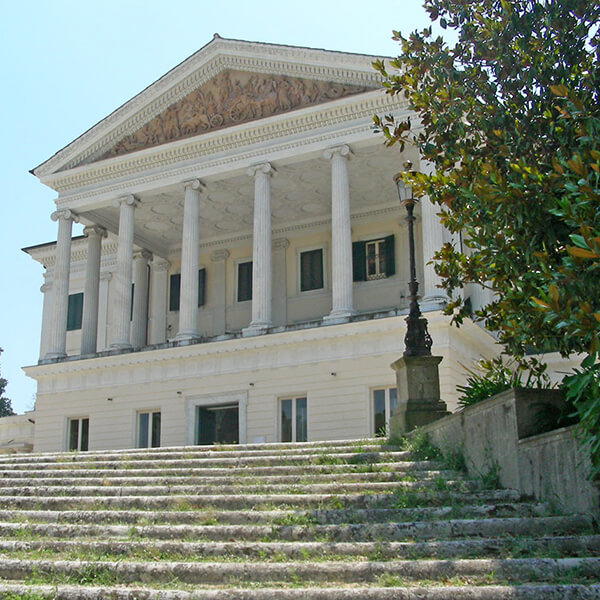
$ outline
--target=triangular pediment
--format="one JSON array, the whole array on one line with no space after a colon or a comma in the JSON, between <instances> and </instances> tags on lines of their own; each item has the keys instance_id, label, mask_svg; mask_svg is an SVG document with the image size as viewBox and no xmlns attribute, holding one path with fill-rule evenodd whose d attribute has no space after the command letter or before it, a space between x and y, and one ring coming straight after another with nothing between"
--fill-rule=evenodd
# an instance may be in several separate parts
<instances>
[{"instance_id":1,"label":"triangular pediment","mask_svg":"<svg viewBox=\"0 0 600 600\"><path fill-rule=\"evenodd\" d=\"M203 133L268 117L300 108L323 103L367 91L368 87L279 75L262 74L233 70L225 70L165 109L135 132L125 136L96 160L118 156Z\"/></svg>"}]
</instances>

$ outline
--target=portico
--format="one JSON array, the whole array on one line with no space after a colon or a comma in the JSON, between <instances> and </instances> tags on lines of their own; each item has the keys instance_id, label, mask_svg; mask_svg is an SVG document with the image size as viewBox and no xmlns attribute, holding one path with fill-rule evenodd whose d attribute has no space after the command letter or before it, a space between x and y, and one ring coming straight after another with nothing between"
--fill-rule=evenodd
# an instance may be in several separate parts
<instances>
[{"instance_id":1,"label":"portico","mask_svg":"<svg viewBox=\"0 0 600 600\"><path fill-rule=\"evenodd\" d=\"M216 39L33 171L42 182L56 190L57 242L24 249L46 267L40 362L26 369L38 382L37 449L60 449L69 422L89 419L90 448L127 447L148 439L149 422L162 429L161 444L198 443L185 420L198 409L207 418L236 412L240 430L235 439L281 439L280 411L297 411L303 425L289 430L312 439L371 435L391 410L394 373L388 366L401 354L403 321L408 295L407 230L392 178L405 159L421 166L414 147L391 152L372 131L372 115L393 112L400 117L409 113L402 99L383 94L371 65L375 57ZM475 325L454 334L439 310L443 306L430 256L447 238L433 206L424 202L417 221L417 274L431 300L438 353L448 357L441 386L451 404L458 361L469 362L494 344ZM387 414L373 416L374 393ZM83 237L71 237L74 222L84 224ZM136 438L141 422L144 436Z\"/></svg>"}]
</instances>

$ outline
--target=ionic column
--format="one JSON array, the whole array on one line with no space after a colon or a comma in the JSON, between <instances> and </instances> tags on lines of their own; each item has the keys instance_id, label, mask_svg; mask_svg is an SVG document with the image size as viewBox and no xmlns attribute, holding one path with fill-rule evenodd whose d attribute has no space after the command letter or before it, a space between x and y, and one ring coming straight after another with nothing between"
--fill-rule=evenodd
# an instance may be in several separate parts
<instances>
[{"instance_id":1,"label":"ionic column","mask_svg":"<svg viewBox=\"0 0 600 600\"><path fill-rule=\"evenodd\" d=\"M155 256L150 264L150 308L148 340L150 344L160 344L166 342L167 310L167 291L169 262L162 258Z\"/></svg>"},{"instance_id":2,"label":"ionic column","mask_svg":"<svg viewBox=\"0 0 600 600\"><path fill-rule=\"evenodd\" d=\"M108 320L109 292L109 285L112 278L112 272L106 271L100 273L99 305L98 314L98 334L96 347L98 352L106 350L108 344L107 340Z\"/></svg>"},{"instance_id":3,"label":"ionic column","mask_svg":"<svg viewBox=\"0 0 600 600\"><path fill-rule=\"evenodd\" d=\"M350 155L350 148L346 145L325 150L323 157L331 160L331 183L332 219L332 247L331 251L332 261L331 267L332 287L332 311L323 321L345 321L354 313L353 304L353 287L352 250L349 184L347 162Z\"/></svg>"},{"instance_id":4,"label":"ionic column","mask_svg":"<svg viewBox=\"0 0 600 600\"><path fill-rule=\"evenodd\" d=\"M43 359L46 353L48 345L48 330L51 319L52 295L52 284L45 275L45 283L39 288L43 295L42 322L40 344L40 359Z\"/></svg>"},{"instance_id":5,"label":"ionic column","mask_svg":"<svg viewBox=\"0 0 600 600\"><path fill-rule=\"evenodd\" d=\"M255 181L253 243L252 320L249 326L244 332L248 335L264 333L272 324L271 320L272 302L271 246L271 195L270 178L275 171L269 162L253 166L248 171L248 175L253 176Z\"/></svg>"},{"instance_id":6,"label":"ionic column","mask_svg":"<svg viewBox=\"0 0 600 600\"><path fill-rule=\"evenodd\" d=\"M444 228L437 214L438 208L430 201L429 197L425 196L420 200L421 212L421 229L423 260L423 292L421 304L444 304L449 300L443 288L438 287L441 283L441 279L435 272L434 266L431 262L435 253L440 250L444 242ZM432 164L424 161L421 165L421 171L426 174L430 174L434 169Z\"/></svg>"},{"instance_id":7,"label":"ionic column","mask_svg":"<svg viewBox=\"0 0 600 600\"><path fill-rule=\"evenodd\" d=\"M133 249L135 216L135 209L139 202L132 194L120 198L115 201L114 205L120 209L119 220L119 230L115 277L113 288L114 317L112 338L110 346L111 349L131 349L130 336L130 321L132 294L131 286L132 282Z\"/></svg>"},{"instance_id":8,"label":"ionic column","mask_svg":"<svg viewBox=\"0 0 600 600\"><path fill-rule=\"evenodd\" d=\"M148 250L144 250L134 253L133 260L133 280L134 284L133 293L133 316L131 328L131 342L134 348L138 348L146 346L148 321L148 261L152 258L152 254Z\"/></svg>"},{"instance_id":9,"label":"ionic column","mask_svg":"<svg viewBox=\"0 0 600 600\"><path fill-rule=\"evenodd\" d=\"M211 260L214 265L212 271L211 285L208 288L210 296L210 304L213 308L212 313L213 335L223 335L226 331L226 261L230 254L228 250L224 249L214 251L211 255Z\"/></svg>"},{"instance_id":10,"label":"ionic column","mask_svg":"<svg viewBox=\"0 0 600 600\"><path fill-rule=\"evenodd\" d=\"M69 279L70 269L72 227L73 221L78 221L77 217L71 210L63 209L55 212L51 215L52 221L58 221L58 231L53 282L53 290L52 313L48 331L48 349L44 358L60 358L66 356L66 336L68 305Z\"/></svg>"},{"instance_id":11,"label":"ionic column","mask_svg":"<svg viewBox=\"0 0 600 600\"><path fill-rule=\"evenodd\" d=\"M272 256L273 285L273 291L272 295L273 309L273 321L274 325L279 326L286 325L287 321L287 282L286 251L290 244L288 239L284 238L279 238L272 241L273 257Z\"/></svg>"},{"instance_id":12,"label":"ionic column","mask_svg":"<svg viewBox=\"0 0 600 600\"><path fill-rule=\"evenodd\" d=\"M192 340L200 337L198 330L198 288L199 236L199 207L202 184L197 178L183 183L185 196L184 205L184 216L182 238L181 274L180 287L179 328L175 340Z\"/></svg>"},{"instance_id":13,"label":"ionic column","mask_svg":"<svg viewBox=\"0 0 600 600\"><path fill-rule=\"evenodd\" d=\"M97 353L98 312L99 304L99 291L101 256L101 249L102 239L108 234L104 228L97 226L89 226L84 228L84 234L88 239L87 257L84 296L82 324L81 347L81 355Z\"/></svg>"}]
</instances>

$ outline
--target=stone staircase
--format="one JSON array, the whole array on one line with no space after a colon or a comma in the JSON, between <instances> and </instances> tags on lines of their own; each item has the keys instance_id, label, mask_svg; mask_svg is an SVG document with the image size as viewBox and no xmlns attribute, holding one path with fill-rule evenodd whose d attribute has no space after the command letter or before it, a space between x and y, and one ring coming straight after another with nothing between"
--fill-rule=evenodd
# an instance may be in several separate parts
<instances>
[{"instance_id":1,"label":"stone staircase","mask_svg":"<svg viewBox=\"0 0 600 600\"><path fill-rule=\"evenodd\" d=\"M486 489L443 465L373 440L313 443L169 448L146 450L28 455L0 458L0 599L112 599L117 600L300 599L420 600L429 599L600 599L600 536L591 518L579 515L565 516L543 504L521 500L513 490Z\"/></svg>"}]
</instances>

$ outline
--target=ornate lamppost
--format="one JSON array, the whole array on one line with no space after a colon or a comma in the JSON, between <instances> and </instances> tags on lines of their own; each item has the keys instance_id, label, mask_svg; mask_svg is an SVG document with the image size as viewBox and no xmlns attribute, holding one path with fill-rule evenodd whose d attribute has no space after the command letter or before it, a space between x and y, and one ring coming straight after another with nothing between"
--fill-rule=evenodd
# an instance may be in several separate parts
<instances>
[{"instance_id":1,"label":"ornate lamppost","mask_svg":"<svg viewBox=\"0 0 600 600\"><path fill-rule=\"evenodd\" d=\"M407 332L405 338L405 347L404 356L431 356L432 340L427 328L427 319L422 316L418 301L418 289L419 285L416 279L416 269L414 235L414 206L419 200L413 196L413 188L402 180L402 172L394 176L401 204L406 208L407 214L405 219L408 224L410 273L409 290L409 313L407 319ZM412 164L409 160L404 163L405 172L412 173Z\"/></svg>"},{"instance_id":2,"label":"ornate lamppost","mask_svg":"<svg viewBox=\"0 0 600 600\"><path fill-rule=\"evenodd\" d=\"M402 180L402 172L394 177L401 204L406 208L407 214L405 218L408 224L410 273L409 290L410 307L407 319L407 331L405 337L405 350L402 357L390 365L396 372L398 404L391 417L390 426L392 435L403 434L418 426L426 424L443 417L447 414L447 405L440 399L439 368L442 357L431 355L432 340L427 328L427 319L422 316L418 301L418 283L416 279L416 267L414 241L414 208L419 199L414 197L412 188ZM405 169L404 173L412 173L412 164L408 160L404 165Z\"/></svg>"}]
</instances>

